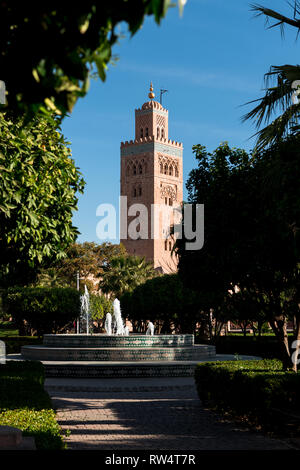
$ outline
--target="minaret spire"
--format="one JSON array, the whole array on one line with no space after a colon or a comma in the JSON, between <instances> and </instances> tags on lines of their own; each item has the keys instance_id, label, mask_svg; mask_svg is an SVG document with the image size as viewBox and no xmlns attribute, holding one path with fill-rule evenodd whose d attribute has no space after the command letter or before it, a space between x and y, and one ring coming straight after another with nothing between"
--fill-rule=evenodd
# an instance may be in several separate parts
<instances>
[{"instance_id":1,"label":"minaret spire","mask_svg":"<svg viewBox=\"0 0 300 470\"><path fill-rule=\"evenodd\" d=\"M148 95L148 97L152 100L154 99L155 95L153 92L153 86L151 81L150 83L150 91Z\"/></svg>"}]
</instances>

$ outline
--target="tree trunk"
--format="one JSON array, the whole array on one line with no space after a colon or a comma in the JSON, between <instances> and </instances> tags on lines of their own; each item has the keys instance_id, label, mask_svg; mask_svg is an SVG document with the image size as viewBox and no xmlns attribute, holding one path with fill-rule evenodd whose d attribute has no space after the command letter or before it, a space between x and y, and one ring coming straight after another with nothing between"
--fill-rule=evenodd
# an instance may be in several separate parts
<instances>
[{"instance_id":1,"label":"tree trunk","mask_svg":"<svg viewBox=\"0 0 300 470\"><path fill-rule=\"evenodd\" d=\"M275 317L275 319L270 321L271 326L279 342L281 352L283 367L284 370L293 369L293 365L289 347L288 339L287 330L286 320L284 316Z\"/></svg>"},{"instance_id":2,"label":"tree trunk","mask_svg":"<svg viewBox=\"0 0 300 470\"><path fill-rule=\"evenodd\" d=\"M293 370L297 373L298 359L300 348L300 316L298 313L298 315L294 317L295 325L294 323L295 333L295 340L296 340L294 344L295 346L295 350L293 354L292 355Z\"/></svg>"},{"instance_id":3,"label":"tree trunk","mask_svg":"<svg viewBox=\"0 0 300 470\"><path fill-rule=\"evenodd\" d=\"M212 321L213 313L212 309L207 313L208 321L208 328L210 340L211 342L213 339L213 328Z\"/></svg>"}]
</instances>

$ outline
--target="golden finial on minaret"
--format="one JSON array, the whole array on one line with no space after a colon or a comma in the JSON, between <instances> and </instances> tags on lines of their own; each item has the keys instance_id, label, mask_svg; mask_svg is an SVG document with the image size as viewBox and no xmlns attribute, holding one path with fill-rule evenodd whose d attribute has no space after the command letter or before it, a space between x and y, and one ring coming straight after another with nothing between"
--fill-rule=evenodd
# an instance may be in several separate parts
<instances>
[{"instance_id":1,"label":"golden finial on minaret","mask_svg":"<svg viewBox=\"0 0 300 470\"><path fill-rule=\"evenodd\" d=\"M154 99L155 95L153 92L153 86L151 81L150 86L150 91L148 95L148 96L151 100Z\"/></svg>"}]
</instances>

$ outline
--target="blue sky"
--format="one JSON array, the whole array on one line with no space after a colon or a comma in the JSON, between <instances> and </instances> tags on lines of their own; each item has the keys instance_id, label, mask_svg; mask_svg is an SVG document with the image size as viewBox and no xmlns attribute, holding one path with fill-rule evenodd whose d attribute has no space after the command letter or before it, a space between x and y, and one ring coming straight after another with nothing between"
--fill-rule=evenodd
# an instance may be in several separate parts
<instances>
[{"instance_id":1,"label":"blue sky","mask_svg":"<svg viewBox=\"0 0 300 470\"><path fill-rule=\"evenodd\" d=\"M96 226L99 220L95 213L98 204L109 203L118 208L120 169L120 142L134 138L134 111L146 101L151 79L159 102L159 88L169 89L169 93L164 95L163 104L169 111L169 138L183 142L184 182L195 165L192 149L193 144L202 144L212 151L225 139L232 146L251 149L254 142L250 137L256 132L253 123L241 123L241 117L249 108L242 105L261 96L264 85L264 73L268 71L271 65L297 64L300 46L293 29L287 29L285 39L281 37L279 29L266 30L264 18L255 18L250 9L251 0L188 0L181 18L177 7L170 9L159 27L152 17L147 18L141 30L132 38L127 35L125 25L119 26L125 36L113 51L119 58L117 65L109 67L106 83L93 79L88 95L78 101L70 117L65 118L62 131L71 144L73 157L86 182L85 194L79 196L78 212L74 213L73 222L81 233L77 241L93 241L101 243L96 234ZM291 11L285 0L260 0L261 4L289 15Z\"/></svg>"}]
</instances>

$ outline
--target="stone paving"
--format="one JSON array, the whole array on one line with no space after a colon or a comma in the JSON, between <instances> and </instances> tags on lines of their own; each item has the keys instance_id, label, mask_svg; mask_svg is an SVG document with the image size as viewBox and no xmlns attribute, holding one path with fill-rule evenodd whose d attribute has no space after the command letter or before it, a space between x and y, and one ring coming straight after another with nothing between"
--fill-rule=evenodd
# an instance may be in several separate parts
<instances>
[{"instance_id":1,"label":"stone paving","mask_svg":"<svg viewBox=\"0 0 300 470\"><path fill-rule=\"evenodd\" d=\"M293 448L292 444L288 441L272 439L260 433L252 432L233 423L227 422L212 412L204 408L199 399L192 378L148 379L47 379L45 385L57 410L57 419L64 431L69 430L70 434L66 439L68 449L93 450L230 450L287 450Z\"/></svg>"}]
</instances>

